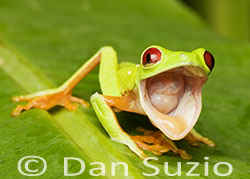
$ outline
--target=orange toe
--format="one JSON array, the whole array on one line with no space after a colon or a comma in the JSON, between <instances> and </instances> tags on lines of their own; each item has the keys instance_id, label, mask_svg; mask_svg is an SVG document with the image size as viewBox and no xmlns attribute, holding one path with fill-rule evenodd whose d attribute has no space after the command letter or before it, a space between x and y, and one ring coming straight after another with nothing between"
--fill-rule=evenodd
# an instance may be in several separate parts
<instances>
[{"instance_id":1,"label":"orange toe","mask_svg":"<svg viewBox=\"0 0 250 179\"><path fill-rule=\"evenodd\" d=\"M50 94L46 94L30 98L30 96L18 96L11 99L15 102L25 101L29 102L25 105L17 105L17 107L13 110L11 114L12 116L16 116L20 115L23 110L28 110L32 108L36 108L43 109L47 110L57 105L58 105L62 106L71 111L77 109L77 105L71 102L79 103L83 105L84 107L88 107L89 105L88 103L81 99L72 96L71 93L66 94L62 91L61 91Z\"/></svg>"},{"instance_id":2,"label":"orange toe","mask_svg":"<svg viewBox=\"0 0 250 179\"><path fill-rule=\"evenodd\" d=\"M166 137L164 135L161 131L157 131L147 130L140 127L137 130L144 133L144 135L142 136L131 136L131 137L135 142L138 146L139 148L150 151L156 155L162 155L162 154L167 152L170 150L180 155L181 157L181 158L189 160L193 157L186 153L186 151L178 149L174 143L174 142L169 139Z\"/></svg>"}]
</instances>

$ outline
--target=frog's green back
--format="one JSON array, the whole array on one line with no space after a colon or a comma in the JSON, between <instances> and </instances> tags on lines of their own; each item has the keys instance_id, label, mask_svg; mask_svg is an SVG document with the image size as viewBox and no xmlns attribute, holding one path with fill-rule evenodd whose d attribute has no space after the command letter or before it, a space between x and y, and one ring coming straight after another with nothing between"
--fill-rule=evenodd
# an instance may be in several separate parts
<instances>
[{"instance_id":1,"label":"frog's green back","mask_svg":"<svg viewBox=\"0 0 250 179\"><path fill-rule=\"evenodd\" d=\"M138 68L137 64L129 62L122 62L119 64L118 77L120 85L121 91L123 94L126 90L127 91L133 90L136 84L137 72Z\"/></svg>"}]
</instances>

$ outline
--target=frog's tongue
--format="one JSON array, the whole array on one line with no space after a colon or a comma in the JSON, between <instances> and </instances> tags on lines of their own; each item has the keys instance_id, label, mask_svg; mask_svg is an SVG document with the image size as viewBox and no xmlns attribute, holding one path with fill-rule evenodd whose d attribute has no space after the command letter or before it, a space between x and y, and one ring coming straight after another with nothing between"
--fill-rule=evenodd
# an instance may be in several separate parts
<instances>
[{"instance_id":1,"label":"frog's tongue","mask_svg":"<svg viewBox=\"0 0 250 179\"><path fill-rule=\"evenodd\" d=\"M177 96L173 97L173 94L171 92L170 98L162 99L162 87L160 90L160 95L156 95L151 93L157 93L157 89L149 90L148 84L153 79L145 79L140 82L140 88L139 93L140 97L141 105L143 109L148 116L152 123L158 128L169 138L173 140L179 140L185 137L191 130L197 121L200 114L202 105L201 102L201 91L202 87L205 82L204 78L198 77L181 75L182 78L180 86L175 88L181 88L176 94ZM175 81L174 84L178 84L180 80L180 75L177 75L176 78L172 76L172 81ZM162 107L166 106L167 102L170 105L165 108L168 110L162 110ZM172 84L165 90L173 89L173 82ZM152 99L152 96L157 99ZM156 102L158 97L158 103Z\"/></svg>"}]
</instances>

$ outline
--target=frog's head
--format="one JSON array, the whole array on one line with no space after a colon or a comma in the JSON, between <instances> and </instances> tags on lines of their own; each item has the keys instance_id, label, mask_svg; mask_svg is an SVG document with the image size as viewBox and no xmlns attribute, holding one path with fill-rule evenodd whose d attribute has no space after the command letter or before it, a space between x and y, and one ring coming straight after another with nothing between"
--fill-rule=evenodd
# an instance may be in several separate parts
<instances>
[{"instance_id":1,"label":"frog's head","mask_svg":"<svg viewBox=\"0 0 250 179\"><path fill-rule=\"evenodd\" d=\"M202 48L197 49L191 52L185 52L181 51L175 52L166 49L159 46L150 46L142 53L141 62L139 67L138 80L139 93L141 106L150 119L153 124L158 128L169 138L173 140L179 140L185 137L191 130L197 121L200 114L202 105L201 100L201 90L214 66L214 58L209 52Z\"/></svg>"}]
</instances>

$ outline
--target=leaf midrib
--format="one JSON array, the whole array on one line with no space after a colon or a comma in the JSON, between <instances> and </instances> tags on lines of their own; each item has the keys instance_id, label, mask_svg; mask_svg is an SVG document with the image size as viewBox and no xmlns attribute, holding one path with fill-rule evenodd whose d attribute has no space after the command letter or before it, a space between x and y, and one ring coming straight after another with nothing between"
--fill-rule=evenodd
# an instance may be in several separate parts
<instances>
[{"instance_id":1,"label":"leaf midrib","mask_svg":"<svg viewBox=\"0 0 250 179\"><path fill-rule=\"evenodd\" d=\"M80 118L84 116L84 113L78 109L74 112L70 112L64 109L50 115L53 123L57 126L62 129L61 131L71 140L80 151L83 156L83 154L89 157L90 161L104 161L109 164L106 166L106 170L109 171L111 170L110 166L111 162L120 162L122 161L128 164L129 176L132 178L143 178L138 168L134 167L132 163L128 160L127 160L125 156L121 154L107 143L107 136L103 135L88 119L86 120ZM55 85L41 73L25 59L21 57L16 53L9 47L1 41L0 48L0 54L5 55L2 58L3 62L0 66L0 68L4 71L16 82L28 93L31 93L37 91L54 87ZM97 147L87 141L77 139L76 136L79 135L85 136L86 132L93 137L98 141L104 144L102 148L105 152L101 154L97 154L96 151ZM80 125L86 127L80 133L76 134L71 129L73 129ZM116 171L117 174L116 177L123 178L123 171ZM27 80L26 78L27 76L32 78L32 80ZM108 158L111 160L109 162L104 160ZM111 157L103 157L108 154ZM35 84L39 82L39 85ZM67 122L67 125L63 125ZM109 175L108 171L106 175ZM91 147L91 150L88 148ZM22 73L19 72L22 71Z\"/></svg>"}]
</instances>

